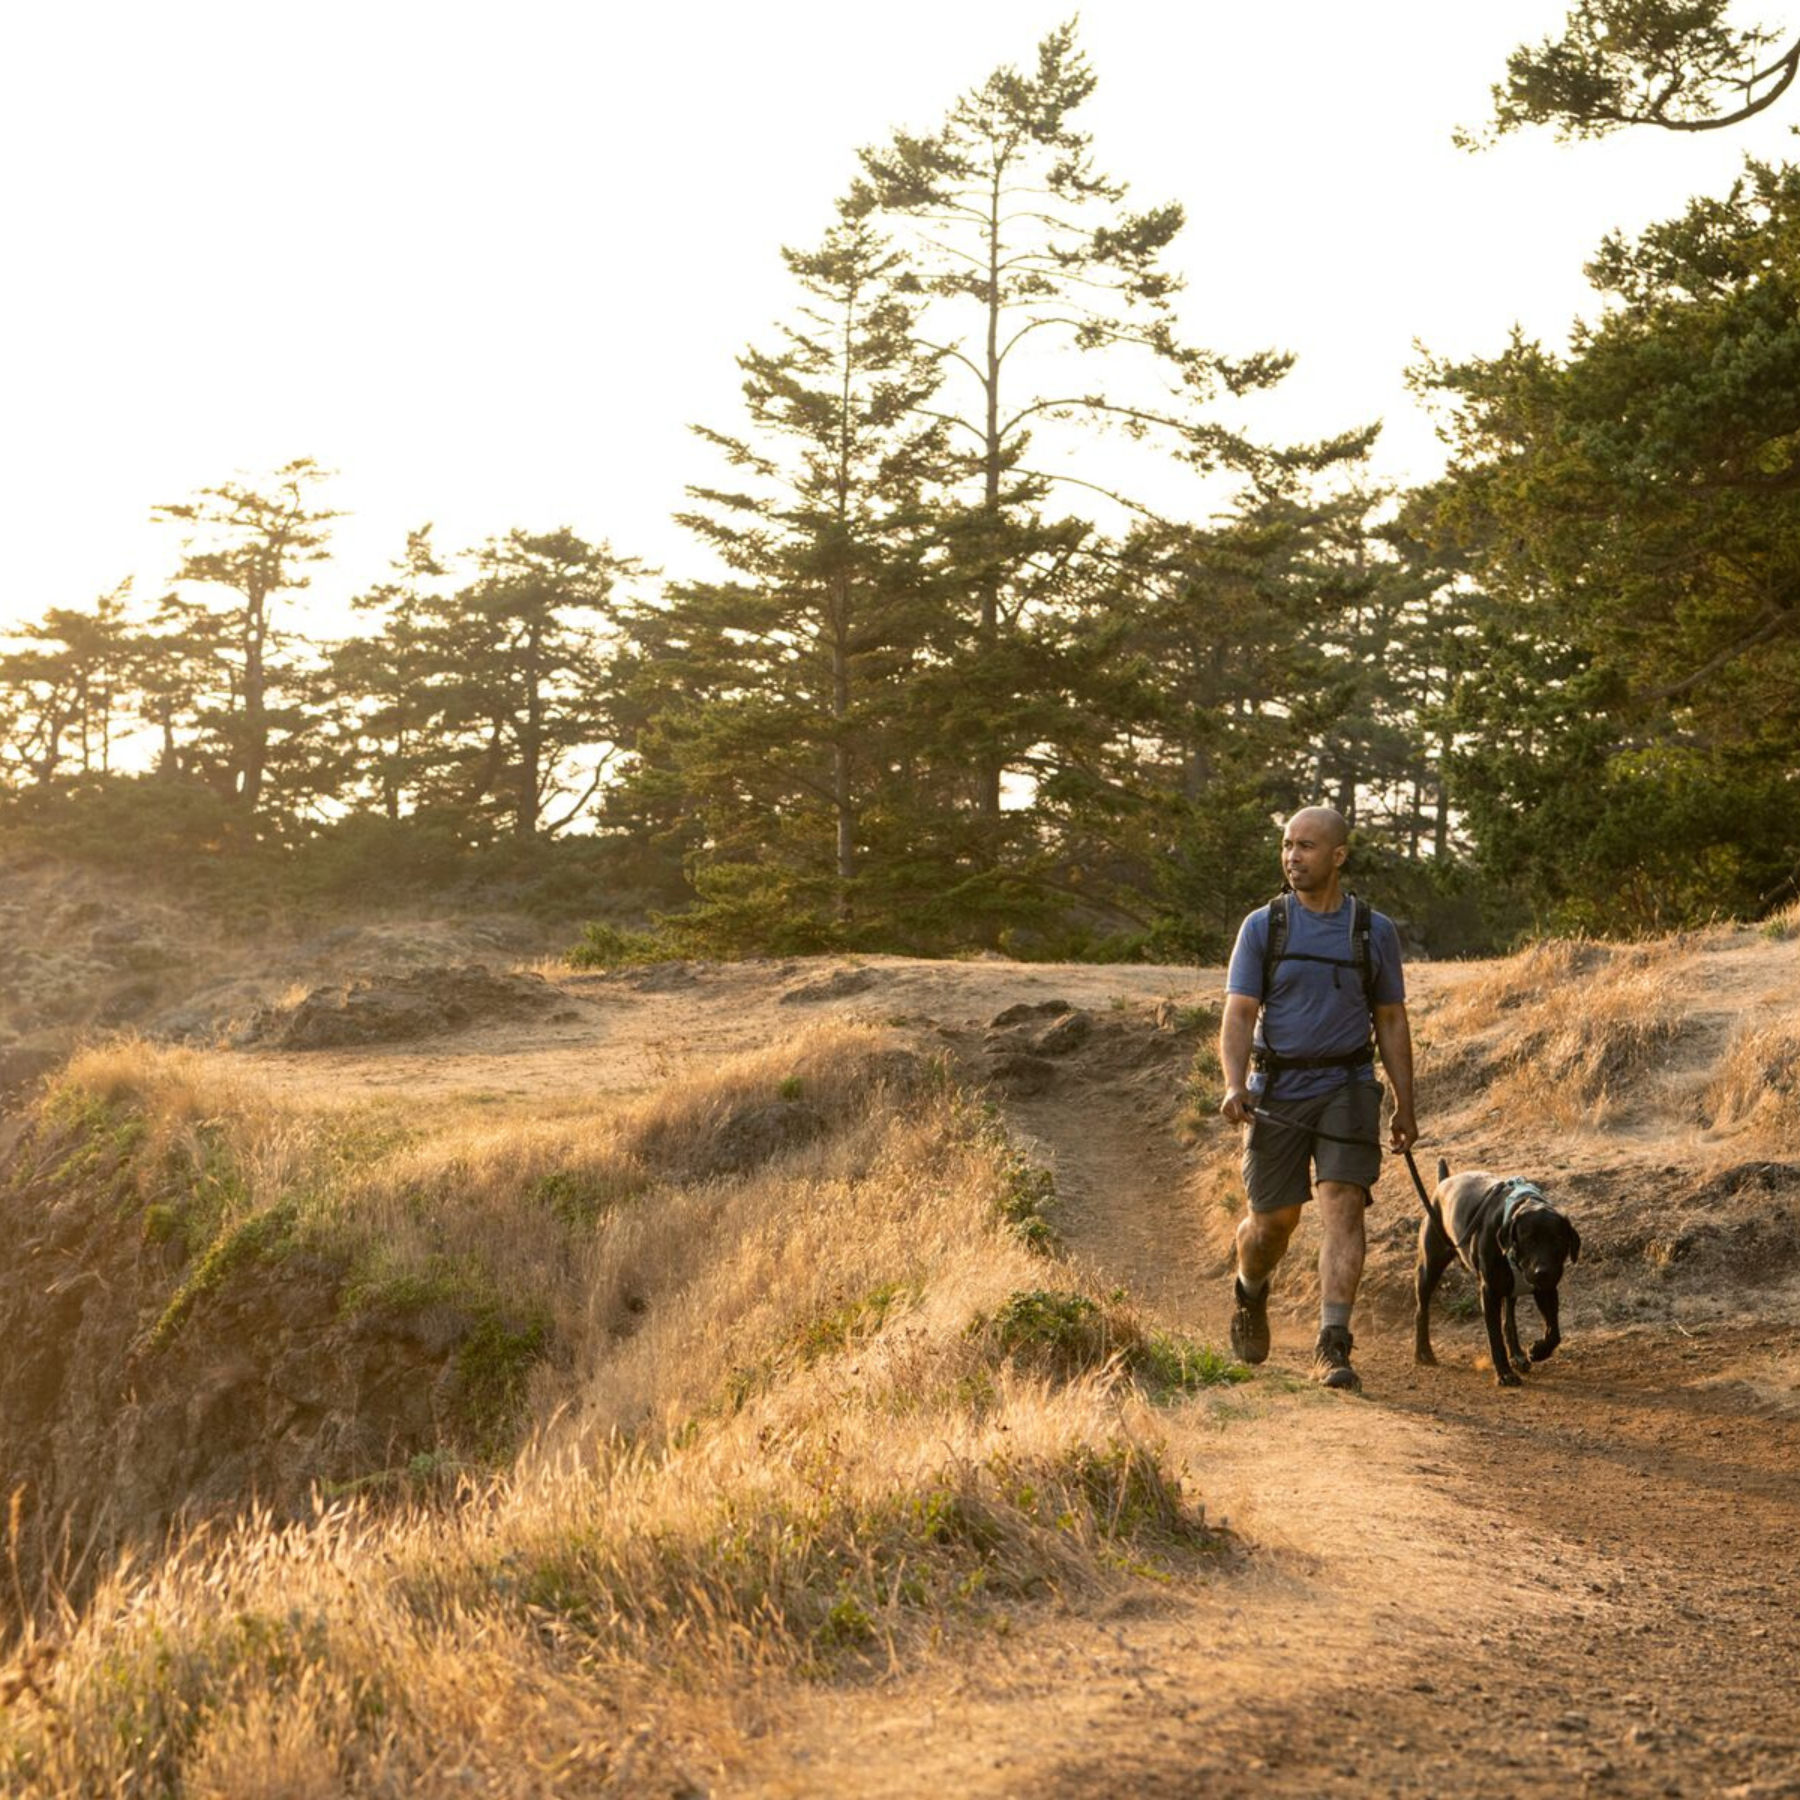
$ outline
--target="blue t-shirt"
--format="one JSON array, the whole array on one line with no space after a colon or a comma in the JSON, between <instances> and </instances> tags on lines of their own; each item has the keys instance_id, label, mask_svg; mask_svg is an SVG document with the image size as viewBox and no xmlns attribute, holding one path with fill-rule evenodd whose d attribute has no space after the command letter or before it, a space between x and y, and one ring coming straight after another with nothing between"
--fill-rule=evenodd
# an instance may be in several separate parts
<instances>
[{"instance_id":1,"label":"blue t-shirt","mask_svg":"<svg viewBox=\"0 0 1800 1800\"><path fill-rule=\"evenodd\" d=\"M1227 992L1265 1002L1254 1036L1257 1045L1290 1056L1328 1056L1353 1052L1370 1041L1370 1013L1355 960L1353 902L1347 894L1335 910L1316 914L1290 895L1287 954L1274 970L1271 995L1262 994L1263 964L1270 929L1267 905L1247 915L1240 929L1228 968ZM1370 941L1377 1004L1402 1004L1405 993L1399 938L1391 920L1372 911ZM1348 1079L1376 1081L1372 1063L1360 1067L1286 1070L1273 1077L1283 1097L1297 1099L1330 1091ZM1272 1096L1270 1076L1253 1070L1249 1081L1252 1094ZM1323 962L1294 960L1295 954L1342 959L1347 966L1338 967Z\"/></svg>"}]
</instances>

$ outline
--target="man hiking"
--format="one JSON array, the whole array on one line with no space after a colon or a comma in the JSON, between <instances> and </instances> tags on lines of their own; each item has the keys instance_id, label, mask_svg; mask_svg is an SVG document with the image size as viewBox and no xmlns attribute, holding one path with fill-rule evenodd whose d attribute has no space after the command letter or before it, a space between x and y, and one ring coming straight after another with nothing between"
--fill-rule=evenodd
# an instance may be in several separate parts
<instances>
[{"instance_id":1,"label":"man hiking","mask_svg":"<svg viewBox=\"0 0 1800 1800\"><path fill-rule=\"evenodd\" d=\"M1396 1153L1416 1142L1412 1052L1398 936L1390 920L1344 890L1340 875L1348 853L1348 823L1332 808L1314 806L1295 813L1285 827L1281 850L1286 886L1282 894L1244 919L1231 957L1220 1039L1225 1118L1246 1127L1242 1168L1249 1207L1238 1227L1231 1338L1234 1354L1248 1365L1269 1355L1268 1287L1309 1198L1316 1192L1322 1233L1319 1261L1322 1307L1313 1371L1326 1388L1355 1392L1361 1383L1349 1360L1354 1341L1348 1327L1365 1257L1364 1214L1381 1167L1380 1122L1381 1088L1373 1069L1376 1046L1394 1094L1389 1142Z\"/></svg>"}]
</instances>

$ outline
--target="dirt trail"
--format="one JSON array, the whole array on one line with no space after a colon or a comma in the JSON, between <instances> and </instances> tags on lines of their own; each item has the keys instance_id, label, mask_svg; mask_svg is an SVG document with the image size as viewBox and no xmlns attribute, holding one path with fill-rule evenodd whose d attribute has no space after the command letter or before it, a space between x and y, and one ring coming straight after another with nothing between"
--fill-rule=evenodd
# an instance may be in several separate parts
<instances>
[{"instance_id":1,"label":"dirt trail","mask_svg":"<svg viewBox=\"0 0 1800 1800\"><path fill-rule=\"evenodd\" d=\"M1595 1271L1580 1265L1565 1286L1565 1346L1521 1391L1503 1391L1474 1363L1478 1326L1440 1318L1441 1369L1415 1370L1402 1306L1413 1203L1401 1173L1389 1172L1378 1206L1375 1260L1356 1323L1364 1398L1325 1396L1304 1380L1313 1329L1300 1308L1278 1320L1275 1357L1253 1381L1167 1410L1161 1423L1198 1496L1251 1546L1247 1566L1090 1613L1035 1618L1027 1630L964 1641L920 1670L778 1702L781 1728L717 1791L785 1795L1564 1795L1800 1796L1800 1340L1792 1272L1777 1269L1748 1301L1728 1284L1644 1325L1609 1325L1588 1296ZM1057 1177L1059 1225L1074 1260L1173 1327L1223 1341L1228 1225L1200 1159L1176 1134L1183 1074L1219 985L1212 972L868 961L851 968L785 963L559 980L576 1012L559 1023L380 1053L255 1058L272 1080L309 1089L600 1097L642 1089L673 1069L774 1041L826 1014L898 1023L996 1077L1013 1133ZM1700 1144L1686 1116L1658 1130L1635 1118L1611 1138L1532 1127L1514 1135L1515 1163L1615 1197L1645 1179L1693 1185L1732 1157L1730 1145ZM1799 957L1748 941L1695 975L1691 1030L1658 1082L1683 1093L1739 1015L1791 1002ZM1036 1038L1057 1000L1086 1015L1073 1047ZM1471 1159L1497 1128L1474 1106L1458 1128ZM1443 995L1469 972L1422 970L1420 993ZM1315 1253L1309 1227L1291 1253L1298 1267ZM1021 1002L1038 1010L1023 1022L1001 1022Z\"/></svg>"},{"instance_id":2,"label":"dirt trail","mask_svg":"<svg viewBox=\"0 0 1800 1800\"><path fill-rule=\"evenodd\" d=\"M982 1725L940 1768L925 1746L945 1741L945 1718L917 1719L911 1768L885 1781L868 1771L858 1791L1093 1794L1527 1794L1800 1795L1800 1411L1741 1378L1746 1367L1792 1367L1800 1332L1769 1321L1626 1332L1599 1330L1576 1298L1570 1340L1521 1392L1502 1392L1472 1360L1474 1324L1441 1323L1444 1368L1416 1370L1390 1270L1386 1305L1364 1306L1357 1322L1366 1399L1291 1391L1310 1354L1311 1321L1280 1323L1270 1374L1170 1425L1200 1490L1260 1547L1257 1570L1143 1616L1104 1620L1007 1653L1004 1676L966 1675L957 1696ZM1058 1220L1079 1260L1128 1286L1171 1323L1219 1341L1226 1335L1226 1234L1175 1203L1173 1138L1115 1113L1106 1082L1012 1106L1020 1130L1045 1150L1065 1199ZM1694 1022L1717 1045L1723 1016L1792 994L1749 955L1706 970L1711 997ZM1396 1164L1380 1205L1412 1214L1411 1191ZM1560 1144L1564 1163L1604 1161L1603 1151ZM1638 1127L1632 1155L1667 1154ZM1303 1232L1293 1254L1309 1261L1316 1241Z\"/></svg>"}]
</instances>

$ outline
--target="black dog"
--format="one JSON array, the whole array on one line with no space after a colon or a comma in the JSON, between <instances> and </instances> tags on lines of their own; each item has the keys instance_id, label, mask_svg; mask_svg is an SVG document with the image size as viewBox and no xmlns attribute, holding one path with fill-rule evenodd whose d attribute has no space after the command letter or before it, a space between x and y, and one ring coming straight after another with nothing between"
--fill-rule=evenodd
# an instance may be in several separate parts
<instances>
[{"instance_id":1,"label":"black dog","mask_svg":"<svg viewBox=\"0 0 1800 1800\"><path fill-rule=\"evenodd\" d=\"M1579 1259L1580 1239L1575 1227L1530 1182L1477 1170L1450 1177L1447 1162L1439 1160L1437 1188L1426 1202L1416 1274L1415 1361L1433 1366L1437 1361L1429 1341L1429 1309L1432 1296L1452 1258L1459 1258L1477 1278L1493 1364L1500 1386L1517 1386L1531 1362L1546 1361L1561 1341L1557 1290L1565 1265ZM1530 1289L1545 1326L1544 1335L1530 1348L1529 1361L1520 1346L1515 1319L1516 1298L1521 1284Z\"/></svg>"}]
</instances>

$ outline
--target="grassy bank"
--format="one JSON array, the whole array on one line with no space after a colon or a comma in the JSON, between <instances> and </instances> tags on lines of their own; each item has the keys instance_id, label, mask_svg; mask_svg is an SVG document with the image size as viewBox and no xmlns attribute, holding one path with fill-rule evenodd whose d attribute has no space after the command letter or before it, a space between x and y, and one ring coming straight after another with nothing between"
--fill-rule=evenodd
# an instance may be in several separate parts
<instances>
[{"instance_id":1,"label":"grassy bank","mask_svg":"<svg viewBox=\"0 0 1800 1800\"><path fill-rule=\"evenodd\" d=\"M834 1026L625 1102L300 1108L279 1102L221 1059L126 1044L82 1058L44 1105L26 1173L45 1191L87 1183L169 1261L169 1282L138 1323L134 1356L205 1358L233 1280L278 1284L285 1266L330 1267L344 1316L458 1308L535 1330L484 1391L484 1437L455 1456L381 1470L287 1519L247 1507L192 1526L167 1551L127 1556L74 1610L47 1587L15 1598L29 1616L1 1679L14 1701L0 1726L0 1785L17 1794L630 1793L704 1779L758 1723L781 1679L835 1678L930 1655L947 1634L1004 1635L1020 1608L1211 1566L1220 1546L1158 1444L1160 1402L1228 1371L1201 1347L1159 1337L1044 1251L1054 1203L987 1114L929 1064L873 1030Z\"/></svg>"}]
</instances>

